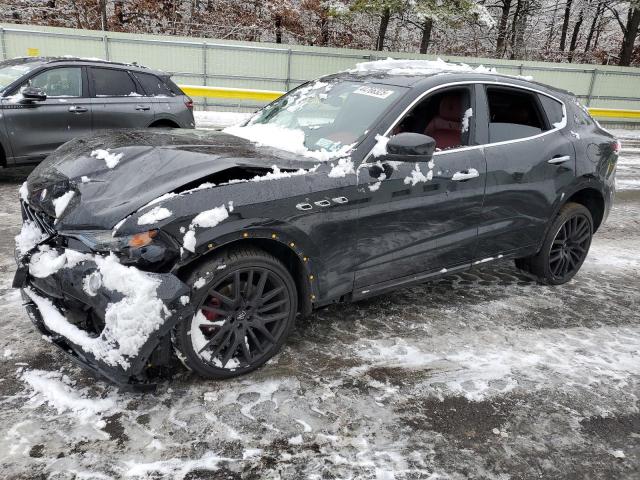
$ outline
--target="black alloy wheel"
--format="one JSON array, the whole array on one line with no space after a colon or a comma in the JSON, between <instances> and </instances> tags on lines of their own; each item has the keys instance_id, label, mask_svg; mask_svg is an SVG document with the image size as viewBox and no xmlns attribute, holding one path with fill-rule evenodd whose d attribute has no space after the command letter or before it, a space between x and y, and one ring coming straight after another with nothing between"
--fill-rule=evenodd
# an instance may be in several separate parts
<instances>
[{"instance_id":1,"label":"black alloy wheel","mask_svg":"<svg viewBox=\"0 0 640 480\"><path fill-rule=\"evenodd\" d=\"M538 281L546 284L555 285L563 284L571 280L580 269L586 258L590 247L594 229L591 212L581 204L570 202L563 206L549 228L541 249L538 253L530 257L515 259L516 266L522 270L536 277Z\"/></svg>"},{"instance_id":2,"label":"black alloy wheel","mask_svg":"<svg viewBox=\"0 0 640 480\"><path fill-rule=\"evenodd\" d=\"M550 249L549 258L549 268L553 276L559 279L575 274L582 264L587 254L590 245L591 237L591 225L589 219L583 215L575 215L564 222L558 231Z\"/></svg>"},{"instance_id":3,"label":"black alloy wheel","mask_svg":"<svg viewBox=\"0 0 640 480\"><path fill-rule=\"evenodd\" d=\"M179 325L174 334L174 343L179 357L189 368L206 377L218 379L241 375L261 366L281 348L293 325L297 310L297 295L294 281L289 273L277 259L262 251L244 249L235 251L206 263L190 276L192 285L199 285L204 277L208 282L199 289L195 286L191 301L197 302L196 313L189 321Z\"/></svg>"}]
</instances>

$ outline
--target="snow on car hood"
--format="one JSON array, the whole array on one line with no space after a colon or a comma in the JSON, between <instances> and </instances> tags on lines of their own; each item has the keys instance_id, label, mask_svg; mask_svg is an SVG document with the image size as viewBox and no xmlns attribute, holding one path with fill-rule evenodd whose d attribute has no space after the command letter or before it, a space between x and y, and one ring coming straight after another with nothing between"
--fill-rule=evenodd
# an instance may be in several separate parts
<instances>
[{"instance_id":1,"label":"snow on car hood","mask_svg":"<svg viewBox=\"0 0 640 480\"><path fill-rule=\"evenodd\" d=\"M209 176L238 167L272 169L274 165L283 170L296 170L313 167L313 162L282 150L258 146L244 139L220 132L168 130L164 131L129 131L112 132L89 138L76 139L62 146L37 167L28 178L26 199L31 205L55 218L57 229L110 229L120 220L158 197Z\"/></svg>"}]
</instances>

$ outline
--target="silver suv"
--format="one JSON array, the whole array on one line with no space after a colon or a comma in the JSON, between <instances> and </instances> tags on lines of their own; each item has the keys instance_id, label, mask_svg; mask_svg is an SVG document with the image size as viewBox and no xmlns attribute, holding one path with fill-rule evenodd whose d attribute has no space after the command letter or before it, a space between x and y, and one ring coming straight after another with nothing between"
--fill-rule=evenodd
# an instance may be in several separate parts
<instances>
[{"instance_id":1,"label":"silver suv","mask_svg":"<svg viewBox=\"0 0 640 480\"><path fill-rule=\"evenodd\" d=\"M62 144L76 137L90 135L102 129L141 128L153 127L166 128L194 128L193 103L170 78L168 74L139 66L90 59L72 58L18 58L0 62L0 161L2 166L10 166L37 163Z\"/></svg>"}]
</instances>

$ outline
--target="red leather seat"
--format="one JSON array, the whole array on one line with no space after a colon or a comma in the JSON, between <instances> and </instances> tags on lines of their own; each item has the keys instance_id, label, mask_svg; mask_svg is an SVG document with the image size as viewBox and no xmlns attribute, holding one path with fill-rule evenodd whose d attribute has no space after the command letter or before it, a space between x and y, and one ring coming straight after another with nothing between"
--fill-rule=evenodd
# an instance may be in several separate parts
<instances>
[{"instance_id":1,"label":"red leather seat","mask_svg":"<svg viewBox=\"0 0 640 480\"><path fill-rule=\"evenodd\" d=\"M425 134L432 137L436 142L436 148L441 149L456 147L461 145L462 127L461 123L462 117L462 106L461 97L455 94L451 94L443 97L440 102L438 115L433 118L428 124L425 130Z\"/></svg>"}]
</instances>

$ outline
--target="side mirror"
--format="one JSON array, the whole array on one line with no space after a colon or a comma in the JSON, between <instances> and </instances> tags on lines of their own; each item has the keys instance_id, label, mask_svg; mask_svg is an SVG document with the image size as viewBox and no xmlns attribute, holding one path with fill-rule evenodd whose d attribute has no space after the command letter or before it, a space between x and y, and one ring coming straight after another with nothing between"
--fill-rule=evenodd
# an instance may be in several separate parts
<instances>
[{"instance_id":1,"label":"side mirror","mask_svg":"<svg viewBox=\"0 0 640 480\"><path fill-rule=\"evenodd\" d=\"M426 135L406 132L392 136L386 145L387 151L386 159L394 161L410 162L423 161L430 161L436 148L436 143L434 139Z\"/></svg>"},{"instance_id":2,"label":"side mirror","mask_svg":"<svg viewBox=\"0 0 640 480\"><path fill-rule=\"evenodd\" d=\"M45 101L47 97L46 93L40 88L31 86L27 86L20 91L23 97L23 101L30 102L41 101Z\"/></svg>"}]
</instances>

